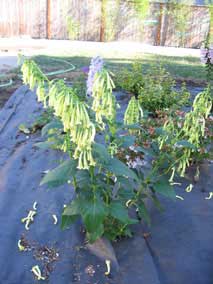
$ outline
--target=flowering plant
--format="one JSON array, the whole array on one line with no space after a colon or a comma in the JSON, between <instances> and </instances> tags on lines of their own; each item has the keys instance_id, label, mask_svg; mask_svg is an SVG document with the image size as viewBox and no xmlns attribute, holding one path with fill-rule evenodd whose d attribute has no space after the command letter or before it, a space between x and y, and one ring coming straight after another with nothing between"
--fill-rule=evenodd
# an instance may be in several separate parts
<instances>
[{"instance_id":1,"label":"flowering plant","mask_svg":"<svg viewBox=\"0 0 213 284\"><path fill-rule=\"evenodd\" d=\"M87 82L87 95L90 96L92 94L93 86L95 78L95 75L103 69L104 63L103 59L101 57L97 56L97 57L92 58L91 63L89 69L88 77Z\"/></svg>"},{"instance_id":2,"label":"flowering plant","mask_svg":"<svg viewBox=\"0 0 213 284\"><path fill-rule=\"evenodd\" d=\"M208 133L208 128L206 127L208 119L211 113L212 103L210 85L204 91L198 94L195 98L192 106L192 110L187 113L183 116L177 115L176 119L169 118L165 123L162 129L162 131L158 138L159 147L162 152L166 152L165 158L170 166L167 165L167 171L170 167L173 177L176 172L177 173L184 178L187 167L196 162L204 157L208 157L207 152L207 148L209 144L209 139L212 138L210 133ZM166 162L160 157L156 160L162 164Z\"/></svg>"},{"instance_id":3,"label":"flowering plant","mask_svg":"<svg viewBox=\"0 0 213 284\"><path fill-rule=\"evenodd\" d=\"M76 219L81 218L85 227L88 241L92 242L104 235L110 239L114 239L121 236L130 235L129 225L138 222L137 218L129 217L128 212L130 207L138 210L140 217L149 222L149 219L143 198L150 196L155 200L157 199L153 191L149 190L152 183L145 180L138 169L129 169L134 167L130 163L119 158L117 149L122 148L128 152L129 147L135 143L135 137L129 134L129 123L137 123L141 115L142 110L137 106L134 110L134 121L126 119L124 124L116 120L116 99L112 91L114 86L111 76L104 66L102 58L96 57L91 62L87 83L87 92L90 96L83 100L73 88L66 86L62 80L54 80L50 82L35 63L30 60L26 60L22 67L24 83L29 84L31 89L37 88L37 97L45 106L53 109L55 118L43 128L42 134L52 138L54 133L62 139L57 138L57 145L61 144L61 148L69 154L69 160L64 161L60 166L47 173L40 183L52 187L71 182L75 192L75 199L67 205L62 214L62 228L68 228ZM129 106L125 117L131 117Z\"/></svg>"},{"instance_id":4,"label":"flowering plant","mask_svg":"<svg viewBox=\"0 0 213 284\"><path fill-rule=\"evenodd\" d=\"M151 151L144 148L140 134L143 130L140 125L141 120L144 116L140 101L136 96L132 97L125 112L123 122L117 119L116 110L116 98L113 92L114 84L111 74L105 67L103 61L100 57L92 58L87 81L87 93L89 97L78 93L75 88L69 87L61 80L50 81L33 61L27 59L22 66L23 80L33 91L36 86L37 99L45 106L52 109L54 113L54 119L42 129L42 134L49 139L56 139L57 148L65 151L68 155L67 159L57 167L47 173L41 181L41 185L45 184L49 187L55 187L67 183L72 185L76 196L64 209L62 215L62 228L67 228L80 217L86 229L87 238L91 243L102 236L112 239L132 234L128 225L136 223L141 219L150 224L150 219L145 204L145 199L150 198L160 209L157 192L175 200L176 196L173 186L173 178L169 180L170 168L162 173L161 168L152 163L150 171L142 167L146 164L143 160L144 155L150 155L152 159L156 159L156 147ZM173 144L168 145L169 141L168 137L176 138L176 132L173 133L173 124L167 123L163 131L164 135L159 138L160 151L162 148L163 158L169 159L165 150L170 146L174 148L180 146L185 158L190 159L188 155L200 142L204 135L205 126L204 119L208 116L210 109L208 90L204 93L199 95L194 104L194 111L187 116L182 130L184 134L181 138L181 143L175 140ZM184 159L185 164L180 163L180 168L173 169L173 177L176 171L183 173L188 163ZM130 217L129 212L130 208L138 213Z\"/></svg>"},{"instance_id":5,"label":"flowering plant","mask_svg":"<svg viewBox=\"0 0 213 284\"><path fill-rule=\"evenodd\" d=\"M201 48L200 51L201 62L204 64L207 64L208 62L212 64L213 64L213 48Z\"/></svg>"},{"instance_id":6,"label":"flowering plant","mask_svg":"<svg viewBox=\"0 0 213 284\"><path fill-rule=\"evenodd\" d=\"M212 93L212 89L213 71L213 49L212 45L209 44L209 39L207 36L207 39L205 43L205 46L201 48L200 52L201 60L202 63L205 64L207 77L207 81L209 82L211 90L211 94Z\"/></svg>"}]
</instances>

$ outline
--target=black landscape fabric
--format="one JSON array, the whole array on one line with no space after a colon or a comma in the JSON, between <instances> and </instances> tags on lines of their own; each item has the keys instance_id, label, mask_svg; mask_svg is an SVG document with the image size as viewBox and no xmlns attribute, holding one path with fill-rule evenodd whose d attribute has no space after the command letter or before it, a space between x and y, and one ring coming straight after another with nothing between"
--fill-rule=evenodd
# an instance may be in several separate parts
<instances>
[{"instance_id":1,"label":"black landscape fabric","mask_svg":"<svg viewBox=\"0 0 213 284\"><path fill-rule=\"evenodd\" d=\"M0 112L0 268L0 284L29 284L38 283L31 270L34 266L38 265L45 280L41 280L42 283L59 284L70 284L74 283L89 284L130 284L213 284L213 247L212 243L213 229L213 199L207 200L213 185L212 164L207 164L203 177L194 187L191 193L185 193L186 181L181 187L177 187L177 194L185 199L178 199L174 202L167 199L161 199L166 211L160 214L151 204L149 208L152 220L152 226L148 228L141 224L134 227L134 237L130 239L125 239L117 243L113 244L120 268L118 273L112 272L111 276L105 276L106 267L105 262L92 255L84 246L84 234L80 222L75 223L69 230L61 231L60 226L60 216L64 205L71 201L73 197L73 191L70 185L52 189L38 186L45 171L54 168L63 157L62 153L51 150L43 150L36 148L34 144L43 140L39 132L27 135L19 131L18 126L23 123L31 124L42 111L42 106L37 103L35 94L23 86L16 91ZM33 203L37 201L37 213L28 231L20 220L27 216L29 210L33 210ZM20 251L18 247L19 239L24 246L26 251ZM52 215L56 216L59 221L54 225L55 220Z\"/></svg>"}]
</instances>

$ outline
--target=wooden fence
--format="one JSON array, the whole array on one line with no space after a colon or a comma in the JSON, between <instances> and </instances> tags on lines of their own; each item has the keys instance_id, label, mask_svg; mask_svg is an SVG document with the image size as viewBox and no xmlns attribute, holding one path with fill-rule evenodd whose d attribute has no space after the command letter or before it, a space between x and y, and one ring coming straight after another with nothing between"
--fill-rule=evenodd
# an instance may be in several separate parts
<instances>
[{"instance_id":1,"label":"wooden fence","mask_svg":"<svg viewBox=\"0 0 213 284\"><path fill-rule=\"evenodd\" d=\"M100 41L116 40L139 41L155 45L199 47L206 37L210 26L210 20L209 9L204 6L190 6L190 17L187 17L187 27L183 30L179 31L173 17L162 12L165 10L166 4L152 3L150 7L150 12L146 19L141 19L136 12L132 2L121 0L119 6L115 6L115 0L108 0L108 8L106 12L107 18L103 19L102 0L0 0L0 37L29 36L33 38L66 39L70 38L79 40Z\"/></svg>"}]
</instances>

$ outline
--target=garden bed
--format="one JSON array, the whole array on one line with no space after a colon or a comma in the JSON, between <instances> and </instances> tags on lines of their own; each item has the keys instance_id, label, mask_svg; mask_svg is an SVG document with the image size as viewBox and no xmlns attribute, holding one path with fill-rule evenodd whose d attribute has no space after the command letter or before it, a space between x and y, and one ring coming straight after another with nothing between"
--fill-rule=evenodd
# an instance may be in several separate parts
<instances>
[{"instance_id":1,"label":"garden bed","mask_svg":"<svg viewBox=\"0 0 213 284\"><path fill-rule=\"evenodd\" d=\"M63 155L59 151L37 149L34 144L42 140L39 131L33 134L24 134L18 129L21 123L31 124L42 113L42 106L36 102L36 95L24 87L20 87L0 112L0 210L1 232L0 262L1 266L0 278L4 283L13 284L18 283L27 284L37 282L33 277L31 270L33 266L39 265L43 274L49 277L49 283L79 283L84 284L88 283L139 284L143 283L152 284L171 284L189 283L198 284L203 283L212 284L212 269L211 265L213 258L212 240L213 228L213 201L206 199L212 189L213 178L211 174L213 168L213 164L208 164L208 170L201 173L202 179L196 183L191 193L185 193L186 181L176 189L177 194L183 198L173 201L161 198L162 204L166 209L165 213L160 213L150 204L149 209L153 225L149 229L144 223L134 226L134 236L131 240L127 238L113 244L121 270L117 274L113 272L109 277L105 276L106 267L105 263L94 256L85 248L84 239L84 233L80 230L81 224L77 223L72 226L70 230L61 231L59 226L60 220L60 215L64 205L72 199L74 193L68 185L53 190L38 186L42 177L46 171L56 166ZM37 204L37 214L28 232L20 220L27 215L27 211L32 209L35 200ZM57 257L47 266L50 257L43 258L38 256L48 250L57 253ZM27 251L19 251L17 244L23 235L28 245ZM56 215L59 220L55 226L52 215ZM125 103L121 92L119 98L121 105ZM122 107L119 114L122 115Z\"/></svg>"}]
</instances>

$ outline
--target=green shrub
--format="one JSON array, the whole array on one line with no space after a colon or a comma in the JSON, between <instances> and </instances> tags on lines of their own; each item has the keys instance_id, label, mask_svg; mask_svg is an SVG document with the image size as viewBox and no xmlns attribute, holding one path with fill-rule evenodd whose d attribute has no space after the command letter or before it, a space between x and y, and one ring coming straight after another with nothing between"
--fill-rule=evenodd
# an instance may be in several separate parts
<instances>
[{"instance_id":1,"label":"green shrub","mask_svg":"<svg viewBox=\"0 0 213 284\"><path fill-rule=\"evenodd\" d=\"M132 65L131 69L123 69L117 76L117 84L123 89L133 94L138 98L141 105L143 109L148 111L154 113L159 110L163 110L165 109L172 108L176 109L183 105L188 103L190 95L184 84L180 91L175 91L175 82L167 71L161 66L155 66L148 69L146 73L142 73L142 63L137 62Z\"/></svg>"}]
</instances>

